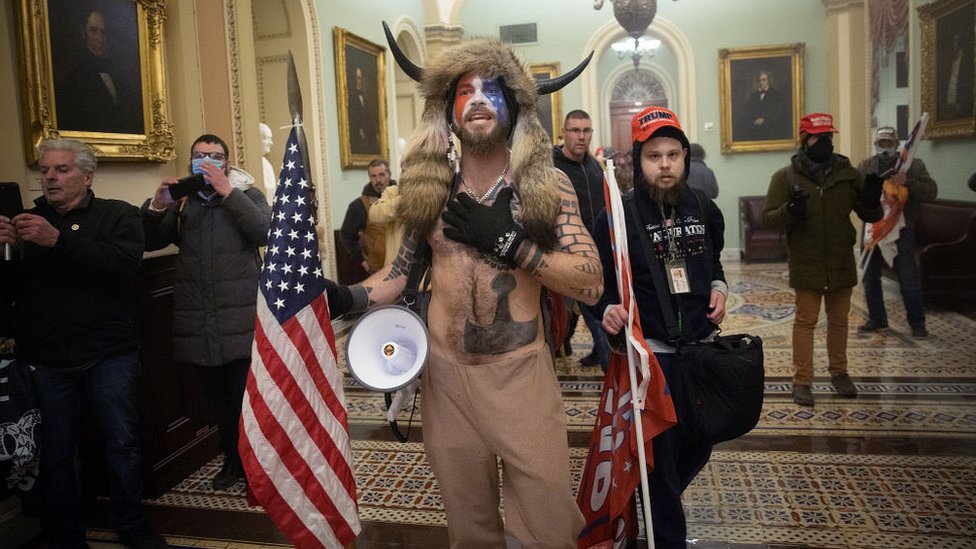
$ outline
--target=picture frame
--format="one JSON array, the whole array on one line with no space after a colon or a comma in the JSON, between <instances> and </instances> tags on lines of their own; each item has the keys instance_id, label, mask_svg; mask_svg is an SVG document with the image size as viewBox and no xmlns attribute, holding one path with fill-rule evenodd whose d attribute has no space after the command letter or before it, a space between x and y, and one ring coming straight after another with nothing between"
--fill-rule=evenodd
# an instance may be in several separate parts
<instances>
[{"instance_id":1,"label":"picture frame","mask_svg":"<svg viewBox=\"0 0 976 549\"><path fill-rule=\"evenodd\" d=\"M976 0L940 0L918 8L921 36L921 108L931 116L924 136L931 138L976 137L976 108L973 91L975 85L976 63L974 59L974 43L976 39Z\"/></svg>"},{"instance_id":2,"label":"picture frame","mask_svg":"<svg viewBox=\"0 0 976 549\"><path fill-rule=\"evenodd\" d=\"M334 27L334 35L336 78L339 126L340 160L342 169L366 168L373 159L380 158L389 161L385 75L385 48L356 35L343 28Z\"/></svg>"},{"instance_id":3,"label":"picture frame","mask_svg":"<svg viewBox=\"0 0 976 549\"><path fill-rule=\"evenodd\" d=\"M537 109L540 122L545 130L549 133L553 144L558 144L562 121L561 92L557 92L539 96L537 103ZM560 63L554 63L530 64L530 71L537 82L557 77L560 73Z\"/></svg>"},{"instance_id":4,"label":"picture frame","mask_svg":"<svg viewBox=\"0 0 976 549\"><path fill-rule=\"evenodd\" d=\"M782 45L719 49L720 110L721 122L721 153L727 153L788 150L797 148L799 123L804 108L803 87L803 62L805 46L802 42Z\"/></svg>"},{"instance_id":5,"label":"picture frame","mask_svg":"<svg viewBox=\"0 0 976 549\"><path fill-rule=\"evenodd\" d=\"M19 0L16 10L20 87L24 116L26 157L32 162L38 161L37 146L44 140L56 137L75 138L90 145L100 160L167 162L176 158L173 127L168 117L163 52L164 3L153 0L99 0L85 4L74 0Z\"/></svg>"}]
</instances>

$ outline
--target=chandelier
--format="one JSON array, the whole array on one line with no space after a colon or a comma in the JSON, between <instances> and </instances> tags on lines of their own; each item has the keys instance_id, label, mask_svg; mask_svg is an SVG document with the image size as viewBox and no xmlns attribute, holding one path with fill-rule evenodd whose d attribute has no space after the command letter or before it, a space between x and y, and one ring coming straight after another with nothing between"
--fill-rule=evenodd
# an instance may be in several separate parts
<instances>
[{"instance_id":1,"label":"chandelier","mask_svg":"<svg viewBox=\"0 0 976 549\"><path fill-rule=\"evenodd\" d=\"M659 41L649 39L643 36L656 14L657 8L657 0L609 0L613 5L615 19L633 40L632 50L630 54L636 71L642 55L653 56L653 50L660 45ZM624 49L631 50L618 45L623 41L612 44L612 48L622 56ZM593 6L595 10L601 9L606 0L594 0ZM649 41L658 43L652 47L648 47Z\"/></svg>"},{"instance_id":2,"label":"chandelier","mask_svg":"<svg viewBox=\"0 0 976 549\"><path fill-rule=\"evenodd\" d=\"M623 59L627 54L632 60L636 69L638 68L641 57L646 55L646 57L654 57L655 50L660 47L662 41L645 36L641 36L635 39L626 38L616 41L610 45L611 49L617 53L619 59Z\"/></svg>"}]
</instances>

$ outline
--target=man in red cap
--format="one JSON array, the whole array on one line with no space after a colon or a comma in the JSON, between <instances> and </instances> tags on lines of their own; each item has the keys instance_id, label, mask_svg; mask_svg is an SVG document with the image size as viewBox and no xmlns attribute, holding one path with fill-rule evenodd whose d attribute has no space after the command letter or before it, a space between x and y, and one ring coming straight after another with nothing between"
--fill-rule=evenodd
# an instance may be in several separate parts
<instances>
[{"instance_id":1,"label":"man in red cap","mask_svg":"<svg viewBox=\"0 0 976 549\"><path fill-rule=\"evenodd\" d=\"M789 257L789 284L794 289L796 310L793 331L793 360L795 369L792 394L794 402L803 406L813 406L814 398L812 393L814 332L822 301L827 315L828 369L833 387L841 397L857 397L857 390L847 371L847 354L848 320L852 291L858 280L853 249L857 235L849 217L852 210L865 222L876 222L883 217L880 198L883 181L875 174L861 175L846 157L833 152L832 136L835 131L831 114L815 113L802 117L800 125L800 151L791 158L791 164L772 174L763 216L766 225L786 229Z\"/></svg>"},{"instance_id":2,"label":"man in red cap","mask_svg":"<svg viewBox=\"0 0 976 549\"><path fill-rule=\"evenodd\" d=\"M679 374L683 359L675 353L677 345L711 338L724 318L728 288L720 258L724 243L724 218L719 208L703 194L688 187L689 142L673 112L660 107L649 107L637 114L632 121L634 192L625 196L625 213L634 293L639 311L642 330L660 365L669 387L677 417L684 417L689 406L682 393ZM710 458L711 446L696 439L684 424L680 423L653 438L653 469L649 477L654 538L657 549L686 547L686 525L680 495ZM594 225L593 237L600 253L604 276L604 295L590 310L602 321L608 334L618 334L629 321L617 290L615 265L605 210ZM671 306L680 322L672 332L664 320L652 269L658 269L666 281ZM644 237L639 231L645 231L653 245L654 260L645 252Z\"/></svg>"}]
</instances>

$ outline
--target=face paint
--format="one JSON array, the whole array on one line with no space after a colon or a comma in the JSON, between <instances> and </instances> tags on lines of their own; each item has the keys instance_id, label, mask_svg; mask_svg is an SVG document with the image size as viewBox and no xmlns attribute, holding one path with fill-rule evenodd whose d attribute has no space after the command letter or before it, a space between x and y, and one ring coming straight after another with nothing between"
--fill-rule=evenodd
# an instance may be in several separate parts
<instances>
[{"instance_id":1,"label":"face paint","mask_svg":"<svg viewBox=\"0 0 976 549\"><path fill-rule=\"evenodd\" d=\"M495 118L498 126L504 126L507 122L508 115L501 84L497 78L483 78L472 73L463 76L458 83L454 98L453 122L458 127L462 127L465 120L472 112L476 113L480 110L488 113Z\"/></svg>"}]
</instances>

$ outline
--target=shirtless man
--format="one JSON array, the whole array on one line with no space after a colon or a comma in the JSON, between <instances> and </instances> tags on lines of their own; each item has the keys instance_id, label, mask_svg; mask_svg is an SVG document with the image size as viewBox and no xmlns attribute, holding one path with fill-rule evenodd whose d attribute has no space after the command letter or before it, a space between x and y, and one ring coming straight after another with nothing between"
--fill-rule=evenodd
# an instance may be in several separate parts
<instances>
[{"instance_id":1,"label":"shirtless man","mask_svg":"<svg viewBox=\"0 0 976 549\"><path fill-rule=\"evenodd\" d=\"M602 292L602 272L597 251L582 222L571 182L552 167L551 152L536 113L537 86L526 67L500 41L476 40L447 50L423 72L421 87L426 97L425 114L405 158L399 211L406 228L397 260L362 283L348 288L330 284L329 303L334 314L398 300L414 254L425 240L431 246L433 292L427 317L432 352L421 384L425 449L443 496L452 548L504 548L506 530L526 548L574 548L583 521L572 494L564 411L544 332L540 299L541 286L591 305ZM455 176L448 165L449 129L457 135L464 149ZM499 511L497 457L501 460L504 480L505 525ZM512 134L512 151L506 147Z\"/></svg>"}]
</instances>

